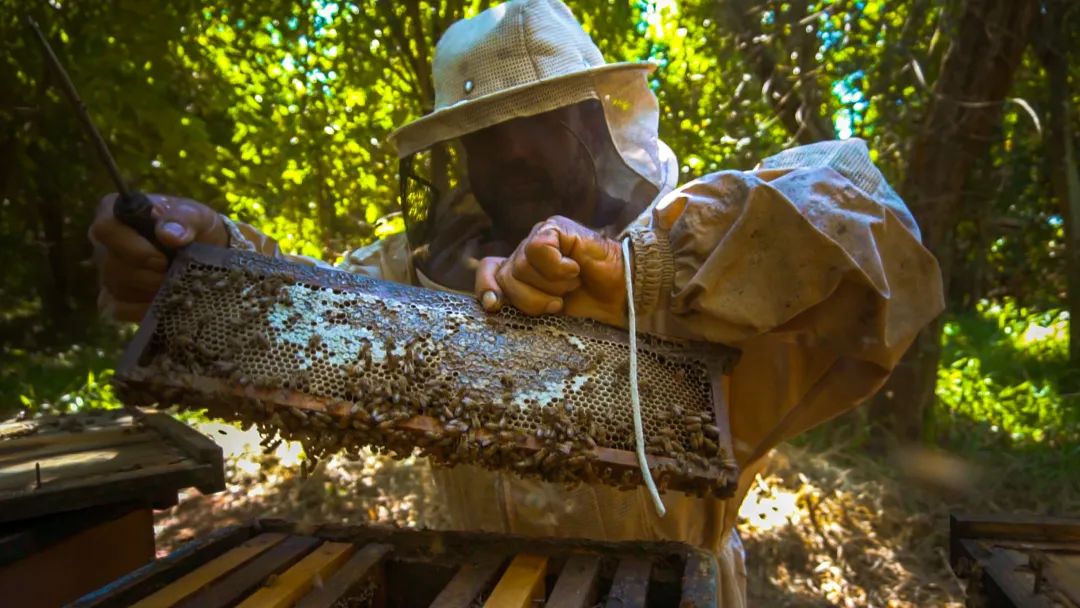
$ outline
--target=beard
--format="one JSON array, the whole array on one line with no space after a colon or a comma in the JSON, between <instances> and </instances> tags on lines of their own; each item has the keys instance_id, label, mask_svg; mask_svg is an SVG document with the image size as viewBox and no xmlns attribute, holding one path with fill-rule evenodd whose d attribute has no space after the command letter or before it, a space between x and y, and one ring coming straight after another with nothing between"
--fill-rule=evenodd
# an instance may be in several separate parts
<instances>
[{"instance_id":1,"label":"beard","mask_svg":"<svg viewBox=\"0 0 1080 608\"><path fill-rule=\"evenodd\" d=\"M586 224L593 205L592 200L591 174L586 171L573 171L557 178L541 167L519 162L502 165L492 175L500 176L474 191L474 195L492 220L494 237L515 245L527 236L535 225L555 215L562 215Z\"/></svg>"}]
</instances>

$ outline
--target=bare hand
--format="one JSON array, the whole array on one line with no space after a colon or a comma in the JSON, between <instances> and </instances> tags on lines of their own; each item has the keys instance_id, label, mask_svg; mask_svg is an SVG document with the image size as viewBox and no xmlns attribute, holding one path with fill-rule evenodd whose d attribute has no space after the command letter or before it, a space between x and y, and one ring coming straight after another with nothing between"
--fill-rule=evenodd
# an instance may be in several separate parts
<instances>
[{"instance_id":1,"label":"bare hand","mask_svg":"<svg viewBox=\"0 0 1080 608\"><path fill-rule=\"evenodd\" d=\"M618 326L626 326L626 296L623 260L619 244L565 217L555 216L536 225L509 258L491 257L482 259L476 273L475 294L485 309L491 312L499 310L504 303L509 303L526 314L533 315L562 313L567 315L592 319Z\"/></svg>"},{"instance_id":2,"label":"bare hand","mask_svg":"<svg viewBox=\"0 0 1080 608\"><path fill-rule=\"evenodd\" d=\"M117 194L106 195L101 201L88 235L94 247L94 260L99 272L100 286L98 305L103 314L124 321L140 321L163 281L168 264L165 256L151 243L112 215ZM156 238L167 248L176 249L195 241L221 246L228 245L228 233L220 216L211 208L194 200L151 193L148 198L154 203L153 216L156 221Z\"/></svg>"}]
</instances>

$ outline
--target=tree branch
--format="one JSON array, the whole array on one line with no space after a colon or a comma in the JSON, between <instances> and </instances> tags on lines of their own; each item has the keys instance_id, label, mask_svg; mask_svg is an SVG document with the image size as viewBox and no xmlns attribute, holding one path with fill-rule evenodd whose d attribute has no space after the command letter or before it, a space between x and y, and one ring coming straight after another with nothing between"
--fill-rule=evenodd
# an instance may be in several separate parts
<instances>
[{"instance_id":1,"label":"tree branch","mask_svg":"<svg viewBox=\"0 0 1080 608\"><path fill-rule=\"evenodd\" d=\"M759 22L752 17L758 13L751 0L731 0L717 4L719 13L718 22L727 24L729 30L735 37L737 48L742 50L752 71L768 90L768 99L787 130L799 142L804 144L836 138L832 124L820 115L820 108L811 106L803 95L797 93L793 84L779 73L777 62L767 44L763 42L764 35Z\"/></svg>"}]
</instances>

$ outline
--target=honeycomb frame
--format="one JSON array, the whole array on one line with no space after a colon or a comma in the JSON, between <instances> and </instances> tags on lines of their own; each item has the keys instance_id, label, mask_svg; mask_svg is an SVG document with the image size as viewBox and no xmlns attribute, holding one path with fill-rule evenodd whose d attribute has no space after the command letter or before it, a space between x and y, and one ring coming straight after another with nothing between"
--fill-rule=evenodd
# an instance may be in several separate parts
<instances>
[{"instance_id":1,"label":"honeycomb frame","mask_svg":"<svg viewBox=\"0 0 1080 608\"><path fill-rule=\"evenodd\" d=\"M636 462L629 397L627 332L592 321L561 316L528 317L508 307L496 315L484 312L472 297L400 284L252 253L195 244L180 252L117 371L116 385L124 403L207 407L213 415L256 425L265 436L299 440L313 459L338 451L353 453L364 444L401 458L417 449L438 464L472 463L556 482L600 482L629 489L642 483ZM738 472L732 455L724 381L739 354L729 347L638 334L638 370L643 422L651 471L661 487L701 494L730 496Z\"/></svg>"}]
</instances>

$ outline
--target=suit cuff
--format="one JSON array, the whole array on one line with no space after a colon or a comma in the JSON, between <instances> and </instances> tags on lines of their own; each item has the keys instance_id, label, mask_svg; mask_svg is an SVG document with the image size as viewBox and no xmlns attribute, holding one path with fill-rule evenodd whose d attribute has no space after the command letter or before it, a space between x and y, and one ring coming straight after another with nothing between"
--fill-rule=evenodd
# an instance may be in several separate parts
<instances>
[{"instance_id":1,"label":"suit cuff","mask_svg":"<svg viewBox=\"0 0 1080 608\"><path fill-rule=\"evenodd\" d=\"M674 272L673 259L667 234L636 223L626 229L623 236L627 236L631 239L634 298L635 311L639 314L649 314L657 308L663 294L671 291Z\"/></svg>"}]
</instances>

